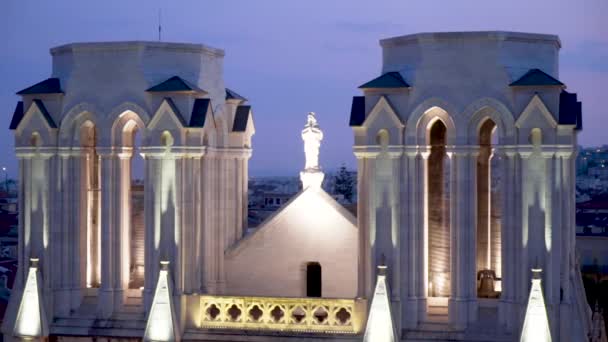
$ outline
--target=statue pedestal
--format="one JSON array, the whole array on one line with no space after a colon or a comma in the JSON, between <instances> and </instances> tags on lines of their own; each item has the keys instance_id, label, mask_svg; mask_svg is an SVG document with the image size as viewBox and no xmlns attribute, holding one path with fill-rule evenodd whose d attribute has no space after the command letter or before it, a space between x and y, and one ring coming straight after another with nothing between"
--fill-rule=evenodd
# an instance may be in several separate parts
<instances>
[{"instance_id":1,"label":"statue pedestal","mask_svg":"<svg viewBox=\"0 0 608 342\"><path fill-rule=\"evenodd\" d=\"M309 187L313 187L320 188L324 179L324 173L317 169L313 169L311 170L305 170L300 173L300 177L302 184L304 190Z\"/></svg>"}]
</instances>

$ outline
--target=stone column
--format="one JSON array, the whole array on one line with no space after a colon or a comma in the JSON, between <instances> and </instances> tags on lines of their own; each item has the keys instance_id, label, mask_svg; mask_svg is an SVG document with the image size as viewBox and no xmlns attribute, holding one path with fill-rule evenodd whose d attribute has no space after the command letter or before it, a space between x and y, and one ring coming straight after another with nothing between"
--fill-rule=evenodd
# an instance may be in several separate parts
<instances>
[{"instance_id":1,"label":"stone column","mask_svg":"<svg viewBox=\"0 0 608 342\"><path fill-rule=\"evenodd\" d=\"M157 245L155 238L155 228L158 222L157 214L154 210L158 191L153 188L158 173L156 169L156 160L149 155L144 146L142 155L144 160L144 222L145 226L144 231L144 280L143 301L146 312L149 310L153 299L156 276L158 272L154 272L156 264L160 264L156 262L155 252Z\"/></svg>"},{"instance_id":2,"label":"stone column","mask_svg":"<svg viewBox=\"0 0 608 342\"><path fill-rule=\"evenodd\" d=\"M400 148L389 151L389 156L391 164L391 184L390 199L391 221L390 233L391 249L387 255L390 255L387 265L390 271L388 275L390 283L391 300L394 324L397 331L401 331L402 327L401 320L401 307L402 303L401 298L401 273L400 262L401 258L402 240L401 235L406 234L402 229L401 212L401 186L403 179L402 157L403 153ZM378 270L378 264L375 269Z\"/></svg>"},{"instance_id":3,"label":"stone column","mask_svg":"<svg viewBox=\"0 0 608 342\"><path fill-rule=\"evenodd\" d=\"M116 180L117 186L117 194L116 209L117 225L115 226L114 251L115 292L115 308L121 307L126 299L127 291L129 287L131 258L131 207L131 159L133 155L133 149L129 147L123 147L118 156L115 173L119 179Z\"/></svg>"},{"instance_id":4,"label":"stone column","mask_svg":"<svg viewBox=\"0 0 608 342\"><path fill-rule=\"evenodd\" d=\"M476 248L477 242L476 238L477 216L477 164L479 153L479 146L469 146L466 161L467 166L461 166L461 171L466 171L466 177L464 174L462 181L465 191L461 193L458 202L462 202L464 207L463 209L466 213L465 223L462 236L465 241L461 244L464 248L462 254L464 266L463 274L467 277L463 279L463 293L466 297L467 303L468 324L477 321L478 317L478 312L476 270Z\"/></svg>"},{"instance_id":5,"label":"stone column","mask_svg":"<svg viewBox=\"0 0 608 342\"><path fill-rule=\"evenodd\" d=\"M557 163L561 177L557 180L562 193L560 197L559 216L559 224L554 225L554 229L561 231L561 242L560 246L562 253L559 263L560 271L559 335L563 338L559 341L565 341L572 328L572 324L573 302L573 294L570 277L574 268L579 266L574 263L574 259L575 251L574 247L575 239L575 188L574 179L575 181L574 161L576 157L576 151L572 148L560 150L556 155Z\"/></svg>"},{"instance_id":6,"label":"stone column","mask_svg":"<svg viewBox=\"0 0 608 342\"><path fill-rule=\"evenodd\" d=\"M51 231L51 223L58 204L54 202L56 188L52 180L55 156L57 151L54 147L41 147L29 148L18 147L16 152L20 166L20 175L19 184L20 188L19 211L19 230L18 234L19 242L18 257L19 267L15 286L24 286L27 278L29 262L30 258L39 258L41 262L41 269L44 273L42 286L47 307L53 311L53 300L52 291L58 286L66 291L69 278L65 283L56 278L56 270L61 269L53 259L55 255L62 252L49 242L56 237L51 235L60 235L55 230ZM67 298L65 306L69 308L69 298Z\"/></svg>"},{"instance_id":7,"label":"stone column","mask_svg":"<svg viewBox=\"0 0 608 342\"><path fill-rule=\"evenodd\" d=\"M67 149L61 149L59 156L59 163L60 173L58 198L61 204L60 219L55 229L53 246L55 259L57 261L58 283L55 291L56 295L55 310L56 314L64 317L69 315L70 309L70 290L72 279L70 252L71 247L69 243L71 232L72 217L74 209L73 207L74 203L71 199L73 195L73 178L71 159L70 161L71 152Z\"/></svg>"},{"instance_id":8,"label":"stone column","mask_svg":"<svg viewBox=\"0 0 608 342\"><path fill-rule=\"evenodd\" d=\"M71 270L68 275L71 279L70 284L70 309L75 310L80 306L83 294L82 292L86 285L86 220L87 216L86 209L86 184L82 181L86 179L86 170L83 166L83 159L87 160L81 149L77 149L71 153L70 171L72 175L70 179L72 189L71 194L71 229L68 238L69 261Z\"/></svg>"},{"instance_id":9,"label":"stone column","mask_svg":"<svg viewBox=\"0 0 608 342\"><path fill-rule=\"evenodd\" d=\"M219 186L216 178L217 170L217 160L215 151L210 151L202 160L202 170L203 182L202 186L203 204L203 239L204 243L202 247L203 253L203 257L201 261L203 265L203 278L202 280L205 292L209 294L218 294L217 283L217 260L219 252L217 246L220 245L218 238L218 222L216 221L219 197Z\"/></svg>"},{"instance_id":10,"label":"stone column","mask_svg":"<svg viewBox=\"0 0 608 342\"><path fill-rule=\"evenodd\" d=\"M418 314L418 277L423 276L415 272L418 268L417 264L424 259L422 255L416 252L418 245L418 240L421 236L422 230L418 221L419 218L417 214L422 208L422 204L417 201L417 189L419 184L417 176L417 160L418 152L416 147L405 147L404 160L405 179L401 182L402 186L402 193L405 200L402 201L401 212L406 215L402 220L402 242L403 250L401 254L402 282L403 283L401 295L404 299L402 313L403 328L407 328L412 329L416 327L419 321ZM361 201L361 195L359 195L359 201Z\"/></svg>"},{"instance_id":11,"label":"stone column","mask_svg":"<svg viewBox=\"0 0 608 342\"><path fill-rule=\"evenodd\" d=\"M361 151L354 151L358 161L358 176L357 180L358 196L358 215L359 237L359 267L358 296L364 298L370 298L373 290L374 273L372 267L374 260L373 242L375 233L375 198L374 185L375 181L374 162L377 152Z\"/></svg>"},{"instance_id":12,"label":"stone column","mask_svg":"<svg viewBox=\"0 0 608 342\"><path fill-rule=\"evenodd\" d=\"M114 310L115 304L115 282L117 270L114 267L115 254L119 252L115 250L115 242L118 238L116 235L116 223L115 216L118 216L116 205L116 201L117 185L116 187L117 176L115 172L115 166L118 162L118 158L111 148L100 148L98 153L100 157L101 181L101 215L100 219L101 233L101 283L98 298L98 314L100 318L106 319L110 317Z\"/></svg>"},{"instance_id":13,"label":"stone column","mask_svg":"<svg viewBox=\"0 0 608 342\"><path fill-rule=\"evenodd\" d=\"M428 232L429 228L428 219L428 159L430 155L430 148L426 147L419 147L418 155L416 161L416 174L415 179L416 181L415 200L420 206L415 214L416 218L416 237L414 243L414 250L417 256L415 267L415 272L417 280L416 285L418 306L418 322L427 320L428 275L428 258L429 254L428 247Z\"/></svg>"},{"instance_id":14,"label":"stone column","mask_svg":"<svg viewBox=\"0 0 608 342\"><path fill-rule=\"evenodd\" d=\"M515 283L516 274L515 246L516 240L515 235L515 231L522 228L515 224L515 205L518 204L514 202L515 192L515 163L516 153L511 149L505 148L501 148L498 152L503 161L501 173L502 181L502 208L501 223L502 227L501 231L502 287L499 310L499 320L502 325L506 327L508 331L513 331L516 327L512 318L515 313L513 306L515 301Z\"/></svg>"},{"instance_id":15,"label":"stone column","mask_svg":"<svg viewBox=\"0 0 608 342\"><path fill-rule=\"evenodd\" d=\"M540 244L543 248L544 260L543 271L544 284L543 288L548 317L550 322L557 322L559 299L559 261L561 253L559 246L559 229L554 229L558 221L558 216L557 208L559 191L556 187L556 180L557 174L555 156L555 150L551 147L546 147L542 154L542 159L544 164L545 176L544 182L545 190L545 223L543 227L538 227L544 230L544 240ZM551 324L552 336L557 336L557 325Z\"/></svg>"},{"instance_id":16,"label":"stone column","mask_svg":"<svg viewBox=\"0 0 608 342\"><path fill-rule=\"evenodd\" d=\"M452 283L451 296L449 300L449 320L454 329L464 330L468 324L477 320L476 256L477 198L477 185L476 178L478 150L478 146L454 146L447 152L451 158L451 179L450 183L451 193L450 209L451 235L451 265Z\"/></svg>"},{"instance_id":17,"label":"stone column","mask_svg":"<svg viewBox=\"0 0 608 342\"><path fill-rule=\"evenodd\" d=\"M519 156L515 170L514 202L516 206L515 217L515 221L520 226L516 231L515 247L516 261L515 265L519 265L516 271L516 284L515 289L516 307L514 320L517 327L522 327L529 291L530 277L528 269L531 268L528 258L529 230L528 225L528 212L527 203L525 199L527 188L527 182L529 178L530 160L533 151L520 147L517 152Z\"/></svg>"}]
</instances>

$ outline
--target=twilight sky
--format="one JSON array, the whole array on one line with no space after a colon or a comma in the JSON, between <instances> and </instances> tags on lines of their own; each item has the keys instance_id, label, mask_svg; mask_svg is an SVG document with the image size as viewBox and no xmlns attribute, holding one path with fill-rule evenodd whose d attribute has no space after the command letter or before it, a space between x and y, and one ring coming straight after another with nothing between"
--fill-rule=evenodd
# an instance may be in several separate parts
<instances>
[{"instance_id":1,"label":"twilight sky","mask_svg":"<svg viewBox=\"0 0 608 342\"><path fill-rule=\"evenodd\" d=\"M608 111L599 103L602 96L608 96L608 0L536 0L482 1L409 0L389 1L319 0L297 1L272 0L212 1L106 0L100 1L64 0L2 0L0 7L0 109L0 128L5 130L0 141L0 165L7 166L10 176L16 176L17 166L13 148L13 137L8 128L15 104L19 99L15 92L49 77L51 72L50 48L65 43L89 41L157 40L158 9L162 7L163 41L201 43L224 49L226 53L224 66L226 85L248 98L253 106L256 131L253 143L254 153L250 163L251 175L295 175L304 165L303 145L299 135L308 111L315 111L325 135L320 154L321 164L325 169L334 169L344 162L351 167L356 166L351 147L353 138L348 124L351 96L361 94L356 87L380 73L381 54L378 39L399 35L435 31L499 30L557 34L562 40L560 80L583 101L584 130L578 137L582 145L608 144Z\"/></svg>"}]
</instances>

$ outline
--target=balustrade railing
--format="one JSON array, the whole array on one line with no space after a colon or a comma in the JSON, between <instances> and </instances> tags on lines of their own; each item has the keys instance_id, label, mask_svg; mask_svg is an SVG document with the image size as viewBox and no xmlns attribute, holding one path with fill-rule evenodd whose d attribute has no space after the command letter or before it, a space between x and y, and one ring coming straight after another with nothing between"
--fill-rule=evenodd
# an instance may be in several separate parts
<instances>
[{"instance_id":1,"label":"balustrade railing","mask_svg":"<svg viewBox=\"0 0 608 342\"><path fill-rule=\"evenodd\" d=\"M355 334L360 333L364 327L367 305L365 299L347 299L260 297L203 296L202 296L201 297L201 316L200 328L239 329L304 332L314 333Z\"/></svg>"}]
</instances>

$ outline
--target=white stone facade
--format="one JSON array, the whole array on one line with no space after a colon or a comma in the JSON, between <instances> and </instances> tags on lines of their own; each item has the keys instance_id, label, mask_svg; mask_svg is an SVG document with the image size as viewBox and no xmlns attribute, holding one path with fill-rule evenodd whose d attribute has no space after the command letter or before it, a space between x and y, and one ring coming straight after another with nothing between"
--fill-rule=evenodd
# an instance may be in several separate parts
<instances>
[{"instance_id":1,"label":"white stone facade","mask_svg":"<svg viewBox=\"0 0 608 342\"><path fill-rule=\"evenodd\" d=\"M337 297L344 300L308 299L308 314L324 309L329 316L349 306L351 320L357 319L354 308L371 299L381 265L384 303L390 299L391 335L406 339L517 341L521 332L530 286L530 268L543 268L542 283L552 341L583 341L591 324L575 256L574 163L578 121L563 85L557 79L560 42L556 36L505 32L471 32L410 35L382 40L383 60L382 76L361 86L365 96L354 99L351 117L358 168L358 215L356 219L319 188L323 175L317 159L323 134L312 114L302 134L307 159L301 177L304 189L251 235L246 236L248 168L254 130L251 108L241 96L225 88L223 81L223 51L201 45L148 42L94 43L72 44L54 48L52 78L18 93L23 96L13 119L20 176L19 203L19 274L2 331L8 339L12 336L31 257L39 258L37 292L49 333L69 341L102 335L109 340L161 336L147 322L154 301L154 319L170 317L168 340L296 341L325 340L323 322L308 316L309 334L288 333L286 320L268 321L272 308L291 314L301 302L286 297ZM265 328L271 327L271 333L208 330L236 323L225 314L237 299L242 310L251 310L245 300L264 306ZM139 155L144 159L144 232L132 220L132 160ZM362 320L342 324L331 316L333 332L350 332L335 337L346 342L363 339ZM214 301L224 310L217 321L203 300ZM313 296L306 278L310 269L318 281ZM138 252L143 235L143 272ZM493 174L500 174L498 185L493 184ZM240 328L252 322L238 321Z\"/></svg>"},{"instance_id":2,"label":"white stone facade","mask_svg":"<svg viewBox=\"0 0 608 342\"><path fill-rule=\"evenodd\" d=\"M543 268L543 283L553 341L581 341L585 339L587 307L578 275L574 249L575 233L574 163L576 150L576 126L564 118L567 113L560 113L560 94L564 86L555 80L558 76L558 52L561 44L557 36L503 32L469 32L465 33L424 33L381 40L384 79L380 78L363 85L364 99L354 99L351 120L355 141L354 152L358 160L358 223L360 238L359 296L370 297L376 277L375 270L381 259L386 258L396 322L406 337L435 336L424 328L431 323L452 334L436 336L459 339L482 338L474 333L484 325L493 330L492 340L517 339L521 330L530 284L530 268ZM489 119L493 122L495 139L490 153L500 158L499 171L502 178L499 230L490 232L499 243L488 253L497 254L496 263L489 266L501 279L501 292L496 299L478 298L477 250L484 247L477 242L481 225L478 198L483 195L486 201L491 195L480 192L478 174L482 125ZM446 178L445 185L431 189L436 161L428 162L435 147L432 129L439 121L444 131L441 146L445 154L439 174ZM450 238L443 249L431 244L434 215L444 215L441 227ZM523 85L515 82L532 69L539 69L551 77L543 76L547 83L532 81ZM432 277L431 260L437 254L443 254L444 279ZM442 285L446 294L433 297L433 287ZM396 86L392 80L397 72L403 81ZM440 203L433 196L433 191L439 191ZM446 203L443 211L435 210Z\"/></svg>"},{"instance_id":3,"label":"white stone facade","mask_svg":"<svg viewBox=\"0 0 608 342\"><path fill-rule=\"evenodd\" d=\"M52 48L53 64L52 78L60 80L60 89L35 88L23 93L23 114L14 127L20 174L19 207L19 274L16 281L18 290L24 283L29 257L40 257L41 287L49 322L63 322L58 325L50 324L50 333L87 335L97 319L110 320L97 335L142 337L146 311L150 306L162 260L170 261L176 299L192 293L222 294L227 290L223 251L242 237L246 228L248 167L254 128L250 108L240 96L228 95L223 79L223 51L201 45L148 42L122 42L117 43L78 43ZM131 158L140 157L144 158L145 266L143 288L133 288L131 220ZM181 325L186 323L185 300L176 300L175 305ZM4 332L10 334L11 315L16 313L9 309ZM182 81L151 89L176 76ZM121 320L131 321L131 330L125 328Z\"/></svg>"}]
</instances>

